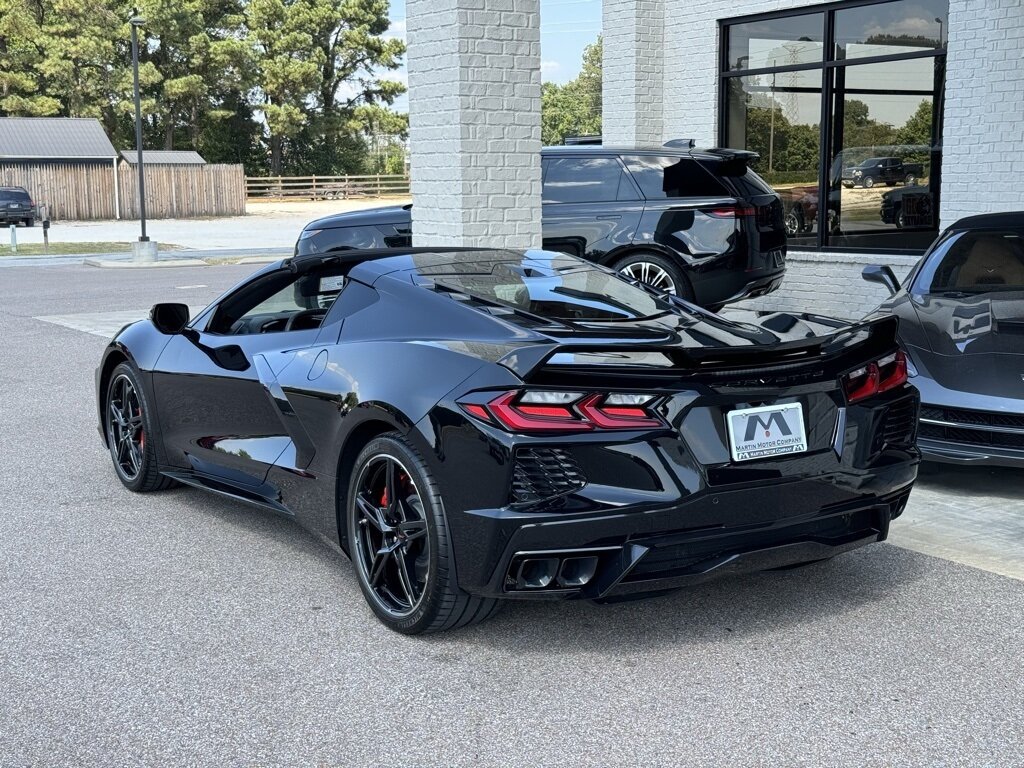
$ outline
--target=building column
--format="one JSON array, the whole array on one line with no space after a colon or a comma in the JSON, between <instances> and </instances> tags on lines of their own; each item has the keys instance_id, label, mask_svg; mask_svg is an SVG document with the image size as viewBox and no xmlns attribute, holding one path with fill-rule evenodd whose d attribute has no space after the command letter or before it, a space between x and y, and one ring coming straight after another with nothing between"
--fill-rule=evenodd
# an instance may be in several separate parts
<instances>
[{"instance_id":1,"label":"building column","mask_svg":"<svg viewBox=\"0 0 1024 768\"><path fill-rule=\"evenodd\" d=\"M999 3L979 3L974 0L951 0L949 7L948 42L940 211L942 228L965 216L1024 208L1024 151L1021 144L1021 122L1024 115L1024 0L1003 0Z\"/></svg>"},{"instance_id":2,"label":"building column","mask_svg":"<svg viewBox=\"0 0 1024 768\"><path fill-rule=\"evenodd\" d=\"M604 0L602 17L603 45L602 136L605 145L661 145L664 141L664 97L662 90L664 75L664 44L665 0Z\"/></svg>"},{"instance_id":3,"label":"building column","mask_svg":"<svg viewBox=\"0 0 1024 768\"><path fill-rule=\"evenodd\" d=\"M540 49L539 0L408 0L406 5L408 54L413 245L488 246L528 248L541 246L540 83Z\"/></svg>"}]
</instances>

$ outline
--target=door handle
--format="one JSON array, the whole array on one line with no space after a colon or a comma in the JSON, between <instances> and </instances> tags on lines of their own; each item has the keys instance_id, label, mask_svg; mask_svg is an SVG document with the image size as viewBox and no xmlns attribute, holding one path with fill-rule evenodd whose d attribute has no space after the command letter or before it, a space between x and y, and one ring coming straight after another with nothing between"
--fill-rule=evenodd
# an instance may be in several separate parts
<instances>
[{"instance_id":1,"label":"door handle","mask_svg":"<svg viewBox=\"0 0 1024 768\"><path fill-rule=\"evenodd\" d=\"M598 220L617 220L621 219L621 215L617 214L606 214L602 215L597 215L596 218Z\"/></svg>"}]
</instances>

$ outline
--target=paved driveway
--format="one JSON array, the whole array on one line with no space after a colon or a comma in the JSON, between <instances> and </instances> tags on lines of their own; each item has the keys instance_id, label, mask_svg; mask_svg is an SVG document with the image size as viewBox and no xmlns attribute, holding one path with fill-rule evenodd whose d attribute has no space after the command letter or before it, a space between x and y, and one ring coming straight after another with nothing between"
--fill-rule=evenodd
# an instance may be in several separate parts
<instances>
[{"instance_id":1,"label":"paved driveway","mask_svg":"<svg viewBox=\"0 0 1024 768\"><path fill-rule=\"evenodd\" d=\"M147 221L147 233L154 240L193 249L273 248L292 247L305 224L316 218L336 213L386 205L406 204L409 198L387 198L338 201L317 201L249 202L246 216L196 219L160 219ZM50 242L129 242L137 239L140 231L137 219L120 221L54 222L50 230ZM19 227L17 231L18 243L43 243L43 228L38 225L32 229ZM8 242L7 232L1 232L4 244Z\"/></svg>"},{"instance_id":2,"label":"paved driveway","mask_svg":"<svg viewBox=\"0 0 1024 768\"><path fill-rule=\"evenodd\" d=\"M95 433L91 374L103 345L99 313L125 308L140 311L160 298L201 304L248 271L240 266L120 272L49 266L2 271L0 469L0 765L256 765L634 763L677 765L1017 766L1024 764L1024 677L1020 639L1024 630L1024 582L886 542L807 569L718 582L656 600L602 607L585 604L511 604L485 625L441 636L413 640L384 631L365 608L348 563L284 519L184 488L145 497L130 494L116 481ZM1003 545L1022 540L1021 474L934 470L926 475L903 519L893 523L894 540L926 548L938 541L960 560L959 537L1020 567L1020 554ZM955 514L971 532L961 537Z\"/></svg>"}]
</instances>

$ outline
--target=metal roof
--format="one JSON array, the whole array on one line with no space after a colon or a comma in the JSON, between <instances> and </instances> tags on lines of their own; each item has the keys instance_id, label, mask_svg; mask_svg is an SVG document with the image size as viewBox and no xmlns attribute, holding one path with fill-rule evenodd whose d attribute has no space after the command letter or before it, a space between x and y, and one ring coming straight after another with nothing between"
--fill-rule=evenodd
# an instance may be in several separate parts
<instances>
[{"instance_id":1,"label":"metal roof","mask_svg":"<svg viewBox=\"0 0 1024 768\"><path fill-rule=\"evenodd\" d=\"M172 165L185 165L206 164L205 160L196 151L150 150L143 150L143 164ZM124 160L133 165L137 163L137 150L123 150L120 154Z\"/></svg>"},{"instance_id":2,"label":"metal roof","mask_svg":"<svg viewBox=\"0 0 1024 768\"><path fill-rule=\"evenodd\" d=\"M37 160L65 160L98 159L109 160L116 158L117 154L98 120L91 118L56 118L48 117L36 118L2 117L0 121L0 159Z\"/></svg>"}]
</instances>

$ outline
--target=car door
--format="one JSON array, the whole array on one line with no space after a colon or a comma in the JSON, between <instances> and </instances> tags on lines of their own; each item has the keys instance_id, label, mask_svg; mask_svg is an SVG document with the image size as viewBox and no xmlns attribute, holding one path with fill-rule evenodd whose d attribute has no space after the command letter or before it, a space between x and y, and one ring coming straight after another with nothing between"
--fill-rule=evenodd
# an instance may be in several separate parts
<instances>
[{"instance_id":1,"label":"car door","mask_svg":"<svg viewBox=\"0 0 1024 768\"><path fill-rule=\"evenodd\" d=\"M543 161L543 244L545 249L568 253L599 262L608 251L631 242L643 210L642 197L617 155L573 154L546 156Z\"/></svg>"},{"instance_id":2,"label":"car door","mask_svg":"<svg viewBox=\"0 0 1024 768\"><path fill-rule=\"evenodd\" d=\"M237 485L258 488L264 481L269 467L295 443L308 444L297 420L289 417L289 408L276 379L298 352L311 346L325 334L337 339L338 325L329 318L332 304L344 283L340 274L296 274L284 268L264 275L245 285L199 317L188 332L172 337L157 361L153 374L159 417L169 465Z\"/></svg>"}]
</instances>

